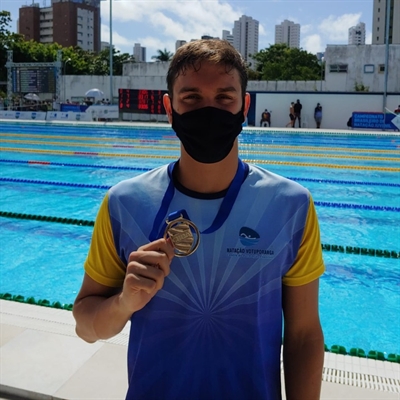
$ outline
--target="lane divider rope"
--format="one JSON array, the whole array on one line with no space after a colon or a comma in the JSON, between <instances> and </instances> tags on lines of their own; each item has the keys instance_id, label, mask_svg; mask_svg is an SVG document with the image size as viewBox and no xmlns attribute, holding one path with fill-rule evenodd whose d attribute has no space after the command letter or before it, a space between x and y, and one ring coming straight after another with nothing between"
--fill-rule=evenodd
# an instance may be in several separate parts
<instances>
[{"instance_id":1,"label":"lane divider rope","mask_svg":"<svg viewBox=\"0 0 400 400\"><path fill-rule=\"evenodd\" d=\"M345 147L329 147L307 146L293 146L289 145L285 146L262 143L258 143L257 141L250 141L250 143L239 142L239 145L244 147L271 148L279 148L315 150L334 151L359 152L399 154L400 150L394 150L372 149L364 148L358 149ZM51 138L54 139L86 141L114 141L117 139L113 136L105 137L90 137L62 135L44 135L36 134L0 133L0 136L13 137L42 138L47 139ZM139 143L153 143L176 144L179 140L163 139L146 139L118 138L118 142Z\"/></svg>"},{"instance_id":2,"label":"lane divider rope","mask_svg":"<svg viewBox=\"0 0 400 400\"><path fill-rule=\"evenodd\" d=\"M80 167L89 168L112 169L130 170L139 171L149 171L153 169L148 167L140 167L118 166L105 165L93 164L84 164L62 163L52 162L48 161L28 160L18 160L0 159L0 163L34 164L43 165L52 165L66 167ZM358 185L379 186L396 187L400 187L400 184L395 183L375 182L351 181L338 180L320 179L307 178L295 177L286 177L289 179L296 181L302 181L320 183L325 183L351 185Z\"/></svg>"},{"instance_id":3,"label":"lane divider rope","mask_svg":"<svg viewBox=\"0 0 400 400\"><path fill-rule=\"evenodd\" d=\"M242 155L254 154L259 155L267 155L280 156L297 157L320 158L330 158L363 160L376 161L400 162L400 158L379 157L373 156L367 156L347 155L335 154L305 153L280 152L253 150L241 150ZM3 142L12 143L17 143L35 145L60 145L64 147L84 147L117 148L128 148L152 150L170 151L179 150L179 146L169 147L156 146L130 145L99 144L95 143L91 144L85 143L63 142L65 143L54 142L26 141L22 143L20 141L8 140L3 140ZM54 151L64 151L60 150L54 149ZM114 154L117 156L120 154L116 153ZM43 149L36 149L39 151Z\"/></svg>"},{"instance_id":4,"label":"lane divider rope","mask_svg":"<svg viewBox=\"0 0 400 400\"><path fill-rule=\"evenodd\" d=\"M25 183L32 184L49 185L69 187L90 188L101 189L105 189L107 190L111 188L111 186L102 185L84 184L64 182L51 181L39 180L31 180L15 178L5 178L0 177L0 182ZM357 204L347 203L323 202L314 201L314 205L325 207L331 207L349 209L362 209L366 210L389 211L400 212L400 207L378 206Z\"/></svg>"},{"instance_id":5,"label":"lane divider rope","mask_svg":"<svg viewBox=\"0 0 400 400\"><path fill-rule=\"evenodd\" d=\"M0 150L4 151L24 153L35 153L40 154L40 153L57 155L80 156L118 157L134 158L157 159L176 159L176 156L161 155L147 155L119 153L86 152L70 151L59 151L40 149L33 149L7 148L0 147ZM295 162L275 161L267 160L247 159L243 158L244 163L245 162L256 164L279 165L297 166L304 167L328 168L347 169L381 171L394 172L400 172L400 168L382 167L365 166L343 165L329 164L307 163Z\"/></svg>"},{"instance_id":6,"label":"lane divider rope","mask_svg":"<svg viewBox=\"0 0 400 400\"><path fill-rule=\"evenodd\" d=\"M328 244L321 244L323 251L337 252L342 253L358 255L374 256L379 257L399 259L400 257L400 251L386 250L364 248L360 247L344 246ZM94 226L95 222L90 220L75 219L50 216L46 216L11 212L0 211L0 217L15 219L22 219L58 223L81 226Z\"/></svg>"}]
</instances>

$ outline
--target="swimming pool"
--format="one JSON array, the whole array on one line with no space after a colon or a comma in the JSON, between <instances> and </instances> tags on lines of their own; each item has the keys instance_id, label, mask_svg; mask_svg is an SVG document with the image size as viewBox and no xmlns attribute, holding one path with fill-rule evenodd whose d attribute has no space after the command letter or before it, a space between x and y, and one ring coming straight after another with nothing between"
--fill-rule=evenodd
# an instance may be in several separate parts
<instances>
[{"instance_id":1,"label":"swimming pool","mask_svg":"<svg viewBox=\"0 0 400 400\"><path fill-rule=\"evenodd\" d=\"M297 133L290 131L247 130L240 136L240 152L243 159L295 180L310 189L316 204L327 271L321 279L321 318L327 346L340 345L347 349L358 348L400 354L400 261L399 257L400 195L400 135L345 134L304 131ZM136 127L120 125L107 126L91 124L74 125L6 122L0 125L1 150L0 163L1 202L0 207L0 239L2 246L0 262L1 280L0 292L69 304L74 300L81 283L82 267L90 241L92 227L85 223L94 221L100 203L108 187L120 181L176 159L179 153L179 143L169 127ZM37 216L55 217L53 221L49 218L39 221Z\"/></svg>"}]
</instances>

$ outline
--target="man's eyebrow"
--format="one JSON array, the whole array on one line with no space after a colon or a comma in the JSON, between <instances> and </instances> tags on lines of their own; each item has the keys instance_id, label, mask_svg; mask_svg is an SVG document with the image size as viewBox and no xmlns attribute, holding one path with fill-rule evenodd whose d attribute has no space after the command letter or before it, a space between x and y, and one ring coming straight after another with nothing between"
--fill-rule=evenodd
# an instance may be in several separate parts
<instances>
[{"instance_id":1,"label":"man's eyebrow","mask_svg":"<svg viewBox=\"0 0 400 400\"><path fill-rule=\"evenodd\" d=\"M183 87L179 90L178 94L183 94L189 92L199 93L201 92L199 88L197 87ZM237 90L235 87L231 86L223 88L221 88L217 89L217 92L220 93L233 92L237 92Z\"/></svg>"}]
</instances>

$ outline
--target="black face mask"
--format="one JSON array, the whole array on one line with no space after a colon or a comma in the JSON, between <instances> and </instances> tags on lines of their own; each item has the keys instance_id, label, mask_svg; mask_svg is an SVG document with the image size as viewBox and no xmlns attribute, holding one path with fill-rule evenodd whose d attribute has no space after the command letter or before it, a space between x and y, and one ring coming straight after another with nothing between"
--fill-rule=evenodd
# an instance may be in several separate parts
<instances>
[{"instance_id":1,"label":"black face mask","mask_svg":"<svg viewBox=\"0 0 400 400\"><path fill-rule=\"evenodd\" d=\"M213 107L206 107L180 114L176 113L172 108L172 127L181 141L187 153L195 160L202 163L215 163L221 161L228 155L232 148L236 137L240 134L244 120L243 109L236 114L232 114L231 112Z\"/></svg>"}]
</instances>

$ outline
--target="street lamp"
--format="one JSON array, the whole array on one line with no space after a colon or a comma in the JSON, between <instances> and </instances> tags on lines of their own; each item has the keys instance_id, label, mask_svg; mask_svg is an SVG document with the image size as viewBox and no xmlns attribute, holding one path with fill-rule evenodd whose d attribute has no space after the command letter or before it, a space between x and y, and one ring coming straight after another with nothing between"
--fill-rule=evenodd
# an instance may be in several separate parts
<instances>
[{"instance_id":1,"label":"street lamp","mask_svg":"<svg viewBox=\"0 0 400 400\"><path fill-rule=\"evenodd\" d=\"M64 75L66 75L66 71L67 63L71 61L71 58L68 58L64 63Z\"/></svg>"},{"instance_id":2,"label":"street lamp","mask_svg":"<svg viewBox=\"0 0 400 400\"><path fill-rule=\"evenodd\" d=\"M67 58L65 62L64 63L63 79L64 83L64 99L63 99L65 102L66 92L66 76L67 66L68 62L72 61L71 58Z\"/></svg>"},{"instance_id":3,"label":"street lamp","mask_svg":"<svg viewBox=\"0 0 400 400\"><path fill-rule=\"evenodd\" d=\"M108 0L109 2L109 28L110 32L109 47L109 58L110 78L110 104L114 103L113 102L113 54L112 33L112 0ZM108 1L106 0L100 0L103 1Z\"/></svg>"},{"instance_id":4,"label":"street lamp","mask_svg":"<svg viewBox=\"0 0 400 400\"><path fill-rule=\"evenodd\" d=\"M114 104L113 103L113 53L112 34L112 0L108 0L110 1L110 24L109 22L110 28L110 57L109 55L110 61L110 105Z\"/></svg>"},{"instance_id":5,"label":"street lamp","mask_svg":"<svg viewBox=\"0 0 400 400\"><path fill-rule=\"evenodd\" d=\"M321 69L321 73L320 88L320 92L322 92L323 80L323 74L325 65L324 58L323 56L320 61Z\"/></svg>"}]
</instances>

